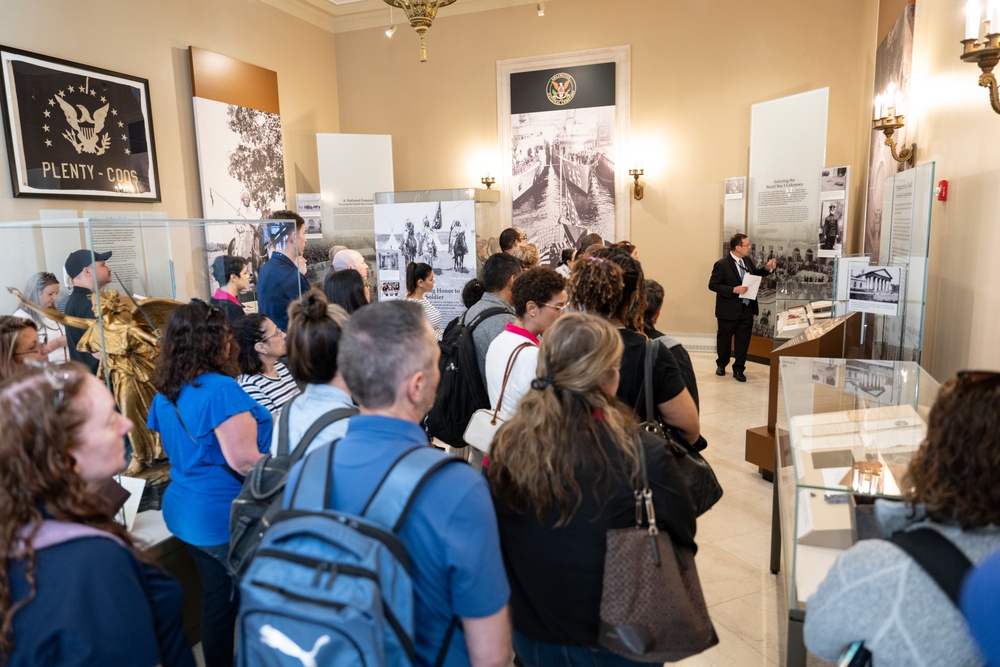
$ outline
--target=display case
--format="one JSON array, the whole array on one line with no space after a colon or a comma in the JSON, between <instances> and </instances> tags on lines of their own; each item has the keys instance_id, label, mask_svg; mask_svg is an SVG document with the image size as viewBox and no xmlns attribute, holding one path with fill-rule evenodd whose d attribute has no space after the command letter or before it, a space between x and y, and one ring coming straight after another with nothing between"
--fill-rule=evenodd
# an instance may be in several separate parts
<instances>
[{"instance_id":1,"label":"display case","mask_svg":"<svg viewBox=\"0 0 1000 667\"><path fill-rule=\"evenodd\" d=\"M899 498L908 464L924 440L927 416L938 394L939 383L915 362L785 357L780 360L780 404L778 414L778 451L775 485L789 614L788 666L805 665L802 629L808 597L815 592L839 555L860 539L880 537L874 525L873 506L874 498Z\"/></svg>"}]
</instances>

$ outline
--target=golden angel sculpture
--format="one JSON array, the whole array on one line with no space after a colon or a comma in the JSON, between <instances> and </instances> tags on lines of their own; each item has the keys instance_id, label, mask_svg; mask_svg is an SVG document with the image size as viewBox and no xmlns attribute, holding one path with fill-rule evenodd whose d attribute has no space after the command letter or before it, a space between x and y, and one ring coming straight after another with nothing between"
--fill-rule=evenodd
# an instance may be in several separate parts
<instances>
[{"instance_id":1,"label":"golden angel sculpture","mask_svg":"<svg viewBox=\"0 0 1000 667\"><path fill-rule=\"evenodd\" d=\"M181 303L165 299L134 299L121 296L116 290L106 290L100 294L100 319L92 320L68 316L53 309L45 309L27 301L17 289L7 288L24 306L64 324L86 330L77 347L80 352L99 353L103 359L98 371L98 378L108 381L120 411L135 424L129 436L133 451L132 461L124 475L147 478L148 485L167 480L169 473L159 434L149 430L146 424L151 404L156 392L152 384L152 376L158 351L158 337L171 313ZM90 297L97 302L97 294Z\"/></svg>"}]
</instances>

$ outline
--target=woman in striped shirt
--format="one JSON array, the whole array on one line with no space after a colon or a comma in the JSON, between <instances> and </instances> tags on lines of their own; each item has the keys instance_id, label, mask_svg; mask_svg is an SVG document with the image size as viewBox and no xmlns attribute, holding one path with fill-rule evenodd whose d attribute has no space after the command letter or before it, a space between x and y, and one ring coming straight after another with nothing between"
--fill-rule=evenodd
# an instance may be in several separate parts
<instances>
[{"instance_id":1,"label":"woman in striped shirt","mask_svg":"<svg viewBox=\"0 0 1000 667\"><path fill-rule=\"evenodd\" d=\"M259 313L246 316L233 323L235 338L239 345L239 362L241 373L237 379L241 387L255 400L275 417L281 406L301 392L287 368L278 359L285 356L286 352L285 334L267 317Z\"/></svg>"},{"instance_id":2,"label":"woman in striped shirt","mask_svg":"<svg viewBox=\"0 0 1000 667\"><path fill-rule=\"evenodd\" d=\"M425 263L411 263L406 266L406 281L407 289L406 300L414 301L420 304L423 309L424 315L429 322L435 334L436 339L440 341L443 333L442 326L442 316L439 310L425 298L425 294L433 290L435 282L435 276L433 268Z\"/></svg>"}]
</instances>

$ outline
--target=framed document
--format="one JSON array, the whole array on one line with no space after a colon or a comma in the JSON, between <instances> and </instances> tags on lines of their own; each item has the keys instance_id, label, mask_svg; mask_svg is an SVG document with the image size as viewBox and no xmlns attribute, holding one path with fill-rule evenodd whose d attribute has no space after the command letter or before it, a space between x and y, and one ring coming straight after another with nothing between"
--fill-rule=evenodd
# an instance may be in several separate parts
<instances>
[{"instance_id":1,"label":"framed document","mask_svg":"<svg viewBox=\"0 0 1000 667\"><path fill-rule=\"evenodd\" d=\"M160 202L160 197L147 80L29 52L0 46L0 65L2 69L3 117L14 197L70 198L91 200Z\"/></svg>"}]
</instances>

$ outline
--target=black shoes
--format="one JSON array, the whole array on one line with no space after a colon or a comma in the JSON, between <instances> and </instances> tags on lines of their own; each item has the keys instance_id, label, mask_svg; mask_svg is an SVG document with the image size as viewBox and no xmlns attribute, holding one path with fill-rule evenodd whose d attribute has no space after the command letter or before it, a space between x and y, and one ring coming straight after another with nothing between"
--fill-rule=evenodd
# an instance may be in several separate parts
<instances>
[{"instance_id":1,"label":"black shoes","mask_svg":"<svg viewBox=\"0 0 1000 667\"><path fill-rule=\"evenodd\" d=\"M746 376L741 372L734 371L733 373L733 377L739 382L746 382L747 380Z\"/></svg>"},{"instance_id":2,"label":"black shoes","mask_svg":"<svg viewBox=\"0 0 1000 667\"><path fill-rule=\"evenodd\" d=\"M717 376L725 376L726 372L724 367L717 367L717 369L715 373Z\"/></svg>"}]
</instances>

